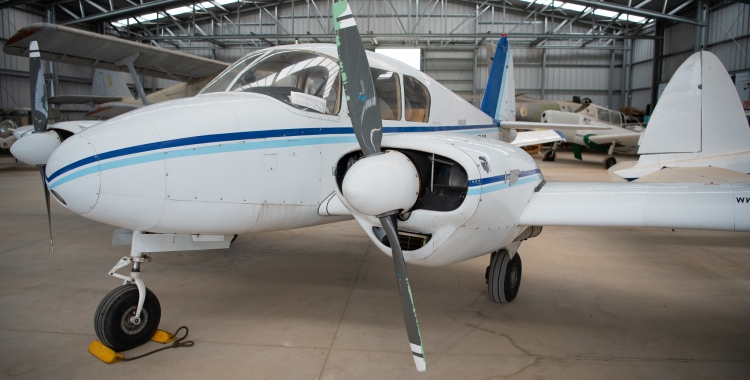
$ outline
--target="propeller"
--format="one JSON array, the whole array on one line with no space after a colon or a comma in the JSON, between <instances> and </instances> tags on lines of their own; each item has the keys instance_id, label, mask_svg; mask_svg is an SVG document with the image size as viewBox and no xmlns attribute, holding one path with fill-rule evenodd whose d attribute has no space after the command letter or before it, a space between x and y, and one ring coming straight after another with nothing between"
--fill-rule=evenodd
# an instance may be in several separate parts
<instances>
[{"instance_id":1,"label":"propeller","mask_svg":"<svg viewBox=\"0 0 750 380\"><path fill-rule=\"evenodd\" d=\"M396 151L381 152L382 130L382 121L372 76L364 47L351 10L346 0L333 3L334 25L342 79L354 133L365 157L352 166L347 173L342 188L342 192L350 205L356 210L364 214L378 217L390 243L404 320L415 364L419 371L426 372L426 366L420 330L406 268L397 232L397 214L410 209L416 201L419 190L419 179L414 166L406 156Z\"/></svg>"},{"instance_id":2,"label":"propeller","mask_svg":"<svg viewBox=\"0 0 750 380\"><path fill-rule=\"evenodd\" d=\"M29 50L30 66L30 73L31 115L35 133L47 133L48 113L48 106L45 81L39 49L37 41L31 41ZM38 165L43 184L45 196L51 247L54 255L54 250L51 226L50 197L45 175L46 163Z\"/></svg>"}]
</instances>

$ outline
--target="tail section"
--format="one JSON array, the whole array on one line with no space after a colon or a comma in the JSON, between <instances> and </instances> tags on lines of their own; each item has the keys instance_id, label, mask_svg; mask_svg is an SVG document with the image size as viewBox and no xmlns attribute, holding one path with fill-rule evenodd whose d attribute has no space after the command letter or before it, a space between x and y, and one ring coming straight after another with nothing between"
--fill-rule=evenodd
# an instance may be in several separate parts
<instances>
[{"instance_id":1,"label":"tail section","mask_svg":"<svg viewBox=\"0 0 750 380\"><path fill-rule=\"evenodd\" d=\"M100 69L95 69L92 85L92 95L107 96L117 96L128 97L133 96L127 86L123 73Z\"/></svg>"},{"instance_id":2,"label":"tail section","mask_svg":"<svg viewBox=\"0 0 750 380\"><path fill-rule=\"evenodd\" d=\"M480 108L484 112L495 120L506 121L515 121L515 84L513 66L513 62L507 36L503 35L499 41L497 46L489 73L488 80Z\"/></svg>"},{"instance_id":3,"label":"tail section","mask_svg":"<svg viewBox=\"0 0 750 380\"><path fill-rule=\"evenodd\" d=\"M672 157L678 159L719 155L750 151L750 130L735 87L725 68L716 56L709 52L704 51L693 54L682 64L668 84L655 109L647 128L640 141L639 155L652 155L648 161L658 158L659 163Z\"/></svg>"}]
</instances>

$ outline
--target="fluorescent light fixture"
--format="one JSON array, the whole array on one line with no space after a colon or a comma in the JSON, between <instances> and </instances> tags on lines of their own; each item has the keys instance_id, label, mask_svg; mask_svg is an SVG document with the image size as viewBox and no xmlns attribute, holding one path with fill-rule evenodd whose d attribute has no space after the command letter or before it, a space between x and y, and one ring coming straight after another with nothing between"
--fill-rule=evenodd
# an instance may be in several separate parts
<instances>
[{"instance_id":1,"label":"fluorescent light fixture","mask_svg":"<svg viewBox=\"0 0 750 380\"><path fill-rule=\"evenodd\" d=\"M615 12L601 9L597 9L592 12L596 15L609 18L615 18L617 15L617 19L637 23L642 23L646 21L646 18L625 13L618 15L618 12ZM544 6L549 5L556 8L560 8L578 12L582 12L589 7L553 0L537 0L536 4ZM531 2L534 0L519 0L526 2Z\"/></svg>"},{"instance_id":2,"label":"fluorescent light fixture","mask_svg":"<svg viewBox=\"0 0 750 380\"><path fill-rule=\"evenodd\" d=\"M420 71L421 49L391 49L377 48L374 52L384 55L402 62Z\"/></svg>"},{"instance_id":3,"label":"fluorescent light fixture","mask_svg":"<svg viewBox=\"0 0 750 380\"><path fill-rule=\"evenodd\" d=\"M155 20L158 18L165 18L165 16L154 13L149 14L139 15L128 19L124 19L113 22L114 25L123 27L129 24L131 25ZM212 2L208 2L208 1L200 3L200 6L195 7L195 12L201 12L203 8L208 9L215 7L214 3L220 5L224 5L238 2L238 0L215 0ZM165 12L170 15L176 15L188 13L193 13L193 5L183 6L166 10Z\"/></svg>"}]
</instances>

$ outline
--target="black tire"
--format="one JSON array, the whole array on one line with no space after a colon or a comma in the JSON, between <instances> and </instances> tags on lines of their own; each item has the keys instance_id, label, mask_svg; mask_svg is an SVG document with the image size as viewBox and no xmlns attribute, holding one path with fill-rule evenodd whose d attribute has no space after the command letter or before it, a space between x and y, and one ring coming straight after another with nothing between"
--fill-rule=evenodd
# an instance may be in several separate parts
<instances>
[{"instance_id":1,"label":"black tire","mask_svg":"<svg viewBox=\"0 0 750 380\"><path fill-rule=\"evenodd\" d=\"M605 169L608 169L616 164L617 162L615 158L616 157L607 157L603 162Z\"/></svg>"},{"instance_id":2,"label":"black tire","mask_svg":"<svg viewBox=\"0 0 750 380\"><path fill-rule=\"evenodd\" d=\"M520 288L522 269L520 254L516 253L512 259L507 251L503 249L492 254L491 262L486 275L488 286L488 293L493 302L506 303L513 301L516 297Z\"/></svg>"},{"instance_id":3,"label":"black tire","mask_svg":"<svg viewBox=\"0 0 750 380\"><path fill-rule=\"evenodd\" d=\"M554 162L556 158L556 154L555 152L550 150L551 151L547 151L544 156L543 161L547 161Z\"/></svg>"},{"instance_id":4,"label":"black tire","mask_svg":"<svg viewBox=\"0 0 750 380\"><path fill-rule=\"evenodd\" d=\"M142 320L140 324L134 325L129 322L129 317L134 315L138 302L138 290L136 286L131 284L118 287L104 297L97 308L94 321L95 332L99 340L108 347L116 351L126 351L141 345L150 340L159 325L161 313L160 304L154 293L147 289L143 309L141 316Z\"/></svg>"}]
</instances>

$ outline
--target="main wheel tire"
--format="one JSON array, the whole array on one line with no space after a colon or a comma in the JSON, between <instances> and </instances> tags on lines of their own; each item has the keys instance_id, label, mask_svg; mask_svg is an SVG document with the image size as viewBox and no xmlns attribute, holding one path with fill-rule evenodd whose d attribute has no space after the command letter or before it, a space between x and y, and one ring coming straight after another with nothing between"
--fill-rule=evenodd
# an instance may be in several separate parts
<instances>
[{"instance_id":1,"label":"main wheel tire","mask_svg":"<svg viewBox=\"0 0 750 380\"><path fill-rule=\"evenodd\" d=\"M126 351L146 343L152 337L159 325L161 313L160 304L155 294L146 288L146 295L141 315L141 322L136 325L130 322L130 317L134 316L138 305L138 290L136 286L131 284L118 287L105 296L100 303L95 314L94 325L97 338L106 346L116 351Z\"/></svg>"},{"instance_id":2,"label":"main wheel tire","mask_svg":"<svg viewBox=\"0 0 750 380\"><path fill-rule=\"evenodd\" d=\"M615 158L616 157L607 157L603 162L605 169L608 169L616 164L617 162Z\"/></svg>"},{"instance_id":3,"label":"main wheel tire","mask_svg":"<svg viewBox=\"0 0 750 380\"><path fill-rule=\"evenodd\" d=\"M503 249L492 254L491 262L486 275L489 296L494 302L503 303L507 303L513 301L516 297L520 288L522 269L520 254L516 253L511 259L507 250Z\"/></svg>"},{"instance_id":4,"label":"main wheel tire","mask_svg":"<svg viewBox=\"0 0 750 380\"><path fill-rule=\"evenodd\" d=\"M543 161L547 161L554 162L556 158L556 154L555 152L550 150L551 151L547 151L544 156Z\"/></svg>"}]
</instances>

